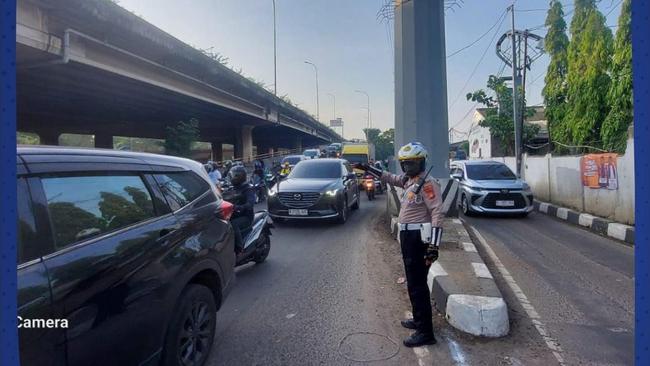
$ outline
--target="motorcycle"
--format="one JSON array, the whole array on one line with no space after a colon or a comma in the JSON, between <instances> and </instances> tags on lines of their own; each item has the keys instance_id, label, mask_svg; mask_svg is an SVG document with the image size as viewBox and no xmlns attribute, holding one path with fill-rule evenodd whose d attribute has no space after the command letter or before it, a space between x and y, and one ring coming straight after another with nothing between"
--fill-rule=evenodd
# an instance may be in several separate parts
<instances>
[{"instance_id":1,"label":"motorcycle","mask_svg":"<svg viewBox=\"0 0 650 366\"><path fill-rule=\"evenodd\" d=\"M270 220L270 216L266 210L255 212L251 226L242 230L242 234L243 250L236 255L236 259L235 266L240 266L252 261L259 264L265 261L270 251L271 241L270 243L271 229L274 227ZM231 203L235 203L242 199L240 195L230 186L223 191L223 199Z\"/></svg>"},{"instance_id":2,"label":"motorcycle","mask_svg":"<svg viewBox=\"0 0 650 366\"><path fill-rule=\"evenodd\" d=\"M252 185L255 192L255 202L256 204L262 202L266 199L266 195L267 191L265 180L258 177L255 177L258 179L255 179L251 180L251 185Z\"/></svg>"},{"instance_id":3,"label":"motorcycle","mask_svg":"<svg viewBox=\"0 0 650 366\"><path fill-rule=\"evenodd\" d=\"M365 175L363 179L363 187L367 194L368 200L373 200L375 197L375 192L376 188L375 183L375 178L370 175Z\"/></svg>"}]
</instances>

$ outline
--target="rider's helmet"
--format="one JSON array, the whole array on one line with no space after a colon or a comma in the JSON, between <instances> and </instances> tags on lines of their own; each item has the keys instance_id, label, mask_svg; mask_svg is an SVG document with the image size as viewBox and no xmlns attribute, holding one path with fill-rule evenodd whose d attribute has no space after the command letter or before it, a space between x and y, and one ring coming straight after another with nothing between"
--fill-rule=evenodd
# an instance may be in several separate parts
<instances>
[{"instance_id":1,"label":"rider's helmet","mask_svg":"<svg viewBox=\"0 0 650 366\"><path fill-rule=\"evenodd\" d=\"M235 186L238 186L246 182L247 178L247 174L246 169L242 166L237 165L237 166L232 167L228 174L230 182Z\"/></svg>"},{"instance_id":2,"label":"rider's helmet","mask_svg":"<svg viewBox=\"0 0 650 366\"><path fill-rule=\"evenodd\" d=\"M213 164L212 166L211 162L209 162L203 165L203 166L207 173L209 173L213 171Z\"/></svg>"},{"instance_id":3,"label":"rider's helmet","mask_svg":"<svg viewBox=\"0 0 650 366\"><path fill-rule=\"evenodd\" d=\"M224 165L225 168L228 169L232 167L232 161L230 160L226 160L223 165Z\"/></svg>"},{"instance_id":4,"label":"rider's helmet","mask_svg":"<svg viewBox=\"0 0 650 366\"><path fill-rule=\"evenodd\" d=\"M411 142L401 147L398 153L398 158L401 167L405 174L410 177L416 176L420 173L425 170L426 160L428 154L426 149L420 142Z\"/></svg>"},{"instance_id":5,"label":"rider's helmet","mask_svg":"<svg viewBox=\"0 0 650 366\"><path fill-rule=\"evenodd\" d=\"M288 161L283 163L283 168L287 168L286 169L290 168L290 164Z\"/></svg>"}]
</instances>

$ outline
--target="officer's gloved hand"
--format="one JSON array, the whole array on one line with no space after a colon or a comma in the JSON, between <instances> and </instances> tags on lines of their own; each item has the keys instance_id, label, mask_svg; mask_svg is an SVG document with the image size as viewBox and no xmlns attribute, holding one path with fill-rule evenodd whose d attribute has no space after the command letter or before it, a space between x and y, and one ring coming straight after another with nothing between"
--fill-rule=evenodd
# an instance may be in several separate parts
<instances>
[{"instance_id":1,"label":"officer's gloved hand","mask_svg":"<svg viewBox=\"0 0 650 366\"><path fill-rule=\"evenodd\" d=\"M441 243L442 237L442 227L433 227L431 235L431 241L432 242L428 243L425 255L425 263L428 267L437 260L439 256L439 247Z\"/></svg>"},{"instance_id":2,"label":"officer's gloved hand","mask_svg":"<svg viewBox=\"0 0 650 366\"><path fill-rule=\"evenodd\" d=\"M430 243L427 247L425 257L425 264L428 266L432 265L439 257L439 251L438 247Z\"/></svg>"}]
</instances>

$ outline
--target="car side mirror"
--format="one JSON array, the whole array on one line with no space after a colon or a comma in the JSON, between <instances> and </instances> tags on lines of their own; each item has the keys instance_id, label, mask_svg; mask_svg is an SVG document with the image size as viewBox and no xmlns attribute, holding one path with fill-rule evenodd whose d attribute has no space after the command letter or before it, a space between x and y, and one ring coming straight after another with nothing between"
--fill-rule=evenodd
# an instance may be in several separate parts
<instances>
[{"instance_id":1,"label":"car side mirror","mask_svg":"<svg viewBox=\"0 0 650 366\"><path fill-rule=\"evenodd\" d=\"M455 179L460 181L463 180L463 175L460 173L453 173L455 174L451 174L452 179Z\"/></svg>"}]
</instances>

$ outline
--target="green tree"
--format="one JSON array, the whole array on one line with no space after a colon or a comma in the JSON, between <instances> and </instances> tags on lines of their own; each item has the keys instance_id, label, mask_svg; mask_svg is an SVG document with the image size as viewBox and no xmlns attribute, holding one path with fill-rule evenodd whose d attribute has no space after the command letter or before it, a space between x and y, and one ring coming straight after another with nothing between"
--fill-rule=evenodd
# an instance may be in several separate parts
<instances>
[{"instance_id":1,"label":"green tree","mask_svg":"<svg viewBox=\"0 0 650 366\"><path fill-rule=\"evenodd\" d=\"M193 118L188 122L180 121L174 126L168 126L166 129L166 138L163 144L166 154L190 158L191 156L191 151L192 143L199 139L199 135L198 120Z\"/></svg>"},{"instance_id":2,"label":"green tree","mask_svg":"<svg viewBox=\"0 0 650 366\"><path fill-rule=\"evenodd\" d=\"M466 99L482 104L487 107L486 116L484 120L479 121L479 126L488 128L492 137L496 139L504 154L509 155L514 155L514 129L512 101L512 90L506 86L503 80L494 75L490 75L488 79L487 88L493 92L494 96L489 96L485 90L478 90L466 95ZM535 136L539 131L539 126L535 125L524 124L523 143ZM534 108L526 108L524 116L528 117L534 114ZM524 100L522 100L519 105L525 105Z\"/></svg>"},{"instance_id":3,"label":"green tree","mask_svg":"<svg viewBox=\"0 0 650 366\"><path fill-rule=\"evenodd\" d=\"M601 127L600 135L605 149L624 153L626 148L627 130L633 119L632 63L631 29L630 25L631 19L631 0L625 0L622 6L621 13L618 19L618 29L616 33L612 58L611 73L612 82L607 95L608 104L611 108Z\"/></svg>"},{"instance_id":4,"label":"green tree","mask_svg":"<svg viewBox=\"0 0 650 366\"><path fill-rule=\"evenodd\" d=\"M612 39L611 30L605 25L605 17L598 10L594 0L575 0L575 13L570 26L571 38L568 49L567 96L566 128L567 139L576 145L600 145L600 127L608 113L607 95L611 81L608 73L611 55Z\"/></svg>"},{"instance_id":5,"label":"green tree","mask_svg":"<svg viewBox=\"0 0 650 366\"><path fill-rule=\"evenodd\" d=\"M376 160L385 160L390 156L394 155L394 128L392 128L382 132L377 136L377 140L375 144L376 156Z\"/></svg>"},{"instance_id":6,"label":"green tree","mask_svg":"<svg viewBox=\"0 0 650 366\"><path fill-rule=\"evenodd\" d=\"M545 85L542 91L545 105L545 113L547 120L551 140L560 142L566 144L570 143L569 136L565 122L567 87L566 81L567 69L567 48L569 44L569 40L566 32L567 25L564 19L564 12L561 2L557 0L551 0L545 23L548 28L544 41L544 49L550 57L550 61L545 78Z\"/></svg>"}]
</instances>

